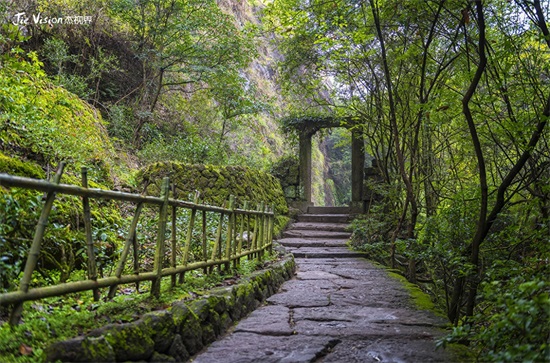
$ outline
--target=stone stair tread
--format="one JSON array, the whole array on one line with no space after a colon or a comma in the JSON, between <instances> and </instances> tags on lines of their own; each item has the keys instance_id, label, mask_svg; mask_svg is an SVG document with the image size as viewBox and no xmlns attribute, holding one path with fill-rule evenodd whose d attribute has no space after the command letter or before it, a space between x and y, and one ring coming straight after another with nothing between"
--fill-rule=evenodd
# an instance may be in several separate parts
<instances>
[{"instance_id":1,"label":"stone stair tread","mask_svg":"<svg viewBox=\"0 0 550 363\"><path fill-rule=\"evenodd\" d=\"M303 214L297 216L298 222L307 222L328 223L345 223L349 222L349 215L345 214Z\"/></svg>"},{"instance_id":2,"label":"stone stair tread","mask_svg":"<svg viewBox=\"0 0 550 363\"><path fill-rule=\"evenodd\" d=\"M298 230L315 230L332 231L345 232L349 227L349 223L326 223L304 222L296 222L291 225L291 229Z\"/></svg>"},{"instance_id":3,"label":"stone stair tread","mask_svg":"<svg viewBox=\"0 0 550 363\"><path fill-rule=\"evenodd\" d=\"M341 240L336 239L332 240L321 240L317 239L307 240L296 238L290 238L286 239L281 239L276 242L286 247L338 247L347 246L347 241L349 241L345 239Z\"/></svg>"},{"instance_id":4,"label":"stone stair tread","mask_svg":"<svg viewBox=\"0 0 550 363\"><path fill-rule=\"evenodd\" d=\"M289 237L296 237L313 238L332 239L336 238L339 239L345 239L350 237L352 233L344 232L323 231L309 230L288 230L283 232L283 236L288 238Z\"/></svg>"},{"instance_id":5,"label":"stone stair tread","mask_svg":"<svg viewBox=\"0 0 550 363\"><path fill-rule=\"evenodd\" d=\"M365 257L364 253L349 250L347 247L302 247L295 248L291 247L287 247L287 250L293 254L295 258L340 258L361 257Z\"/></svg>"},{"instance_id":6,"label":"stone stair tread","mask_svg":"<svg viewBox=\"0 0 550 363\"><path fill-rule=\"evenodd\" d=\"M348 207L325 207L315 206L311 206L309 207L308 208L308 214L349 214L350 212L350 208Z\"/></svg>"}]
</instances>

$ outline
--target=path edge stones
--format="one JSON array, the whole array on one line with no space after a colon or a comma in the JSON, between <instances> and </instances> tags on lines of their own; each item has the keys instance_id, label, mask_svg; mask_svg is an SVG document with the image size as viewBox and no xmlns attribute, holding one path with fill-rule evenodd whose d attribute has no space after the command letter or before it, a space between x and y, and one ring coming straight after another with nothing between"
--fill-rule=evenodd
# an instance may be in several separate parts
<instances>
[{"instance_id":1,"label":"path edge stones","mask_svg":"<svg viewBox=\"0 0 550 363\"><path fill-rule=\"evenodd\" d=\"M91 331L85 335L51 344L46 350L47 361L80 362L146 361L155 362L181 362L185 361L222 335L236 322L260 306L267 298L276 293L282 284L294 276L296 267L293 255L287 252L283 258L266 269L254 273L231 286L214 288L200 299L174 302L169 309L147 313L138 320L133 322L120 324L110 324Z\"/></svg>"}]
</instances>

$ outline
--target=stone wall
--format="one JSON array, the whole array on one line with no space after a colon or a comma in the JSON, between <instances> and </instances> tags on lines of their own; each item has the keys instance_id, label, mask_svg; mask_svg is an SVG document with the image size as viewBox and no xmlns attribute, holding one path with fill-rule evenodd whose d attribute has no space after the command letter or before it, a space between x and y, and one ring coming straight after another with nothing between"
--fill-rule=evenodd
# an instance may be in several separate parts
<instances>
[{"instance_id":1,"label":"stone wall","mask_svg":"<svg viewBox=\"0 0 550 363\"><path fill-rule=\"evenodd\" d=\"M283 189L286 200L289 202L303 201L303 191L300 185L299 172L299 160L293 156L285 156L279 160L274 164L271 172L280 182Z\"/></svg>"},{"instance_id":2,"label":"stone wall","mask_svg":"<svg viewBox=\"0 0 550 363\"><path fill-rule=\"evenodd\" d=\"M245 200L251 202L250 208L254 210L259 202L264 202L274 206L276 215L275 226L276 234L288 223L288 206L279 180L270 174L254 170L241 166L219 166L198 164L194 165L175 162L158 162L142 168L138 173L136 178L142 190L147 187L147 194L159 196L159 188L162 178L167 176L176 184L177 199L189 200L196 190L201 191L201 199L207 204L221 206L228 201L230 195L235 195L237 206L241 207Z\"/></svg>"},{"instance_id":3,"label":"stone wall","mask_svg":"<svg viewBox=\"0 0 550 363\"><path fill-rule=\"evenodd\" d=\"M163 362L184 362L225 332L232 324L255 309L268 297L275 293L284 281L292 277L295 267L292 255L285 255L282 261L276 263L266 270L259 271L232 286L213 289L209 294L198 300L174 302L170 309L148 313L135 322L120 324L111 324L92 331L86 335L73 339L52 344L47 350L47 361L93 362L136 361Z\"/></svg>"}]
</instances>

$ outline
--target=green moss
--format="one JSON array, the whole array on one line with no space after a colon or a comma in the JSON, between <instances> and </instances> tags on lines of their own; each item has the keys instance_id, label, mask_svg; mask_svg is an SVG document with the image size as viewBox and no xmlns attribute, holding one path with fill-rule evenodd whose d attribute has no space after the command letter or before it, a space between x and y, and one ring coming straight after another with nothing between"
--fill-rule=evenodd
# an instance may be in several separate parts
<instances>
[{"instance_id":1,"label":"green moss","mask_svg":"<svg viewBox=\"0 0 550 363\"><path fill-rule=\"evenodd\" d=\"M176 162L157 162L149 165L138 172L136 178L140 186L149 185L148 195L158 195L160 182L167 175L176 185L178 197L184 199L196 190L201 191L201 196L207 204L222 205L228 200L230 195L235 195L238 208L242 206L245 201L250 201L249 208L256 208L258 203L265 202L269 205L273 205L278 216L288 215L288 207L279 181L272 175L240 166L189 165ZM278 233L287 221L283 218L277 218L275 228Z\"/></svg>"},{"instance_id":2,"label":"green moss","mask_svg":"<svg viewBox=\"0 0 550 363\"><path fill-rule=\"evenodd\" d=\"M112 361L116 359L114 351L112 347L103 336L99 337L88 337L82 341L82 345L86 355L86 358L90 361L104 362L108 361Z\"/></svg>"},{"instance_id":3,"label":"green moss","mask_svg":"<svg viewBox=\"0 0 550 363\"><path fill-rule=\"evenodd\" d=\"M135 360L148 359L154 350L154 342L151 337L152 331L148 329L146 324L137 324L126 324L122 326L115 325L107 329L104 333L106 341L113 347L118 361Z\"/></svg>"},{"instance_id":4,"label":"green moss","mask_svg":"<svg viewBox=\"0 0 550 363\"><path fill-rule=\"evenodd\" d=\"M0 152L0 173L6 173L19 176L40 179L44 179L45 175L44 171L36 164L32 162L27 162L7 156Z\"/></svg>"},{"instance_id":5,"label":"green moss","mask_svg":"<svg viewBox=\"0 0 550 363\"><path fill-rule=\"evenodd\" d=\"M430 298L428 294L424 293L418 286L414 284L409 282L405 277L395 272L388 268L388 273L390 277L394 278L400 281L404 287L408 290L412 299L414 303L419 309L424 310L428 310L432 311L438 315L443 316L442 312L436 309L434 304Z\"/></svg>"}]
</instances>

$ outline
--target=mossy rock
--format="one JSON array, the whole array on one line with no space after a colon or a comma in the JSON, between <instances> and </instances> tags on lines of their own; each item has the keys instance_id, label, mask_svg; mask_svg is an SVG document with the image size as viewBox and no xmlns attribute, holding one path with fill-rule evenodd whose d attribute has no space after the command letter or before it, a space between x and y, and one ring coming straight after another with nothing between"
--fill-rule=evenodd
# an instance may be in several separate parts
<instances>
[{"instance_id":1,"label":"mossy rock","mask_svg":"<svg viewBox=\"0 0 550 363\"><path fill-rule=\"evenodd\" d=\"M45 179L45 174L41 167L35 163L27 161L23 161L18 159L7 156L0 152L0 173L6 173L18 176L27 177L38 179Z\"/></svg>"},{"instance_id":2,"label":"mossy rock","mask_svg":"<svg viewBox=\"0 0 550 363\"><path fill-rule=\"evenodd\" d=\"M80 337L65 341L58 342L51 345L46 349L46 361L59 361L82 362L112 362L116 360L116 356L112 347L107 341L103 335L98 337Z\"/></svg>"},{"instance_id":3,"label":"mossy rock","mask_svg":"<svg viewBox=\"0 0 550 363\"><path fill-rule=\"evenodd\" d=\"M160 184L163 178L167 176L175 183L178 190L178 195L181 199L197 190L201 191L201 199L207 204L223 206L231 194L237 198L237 207L242 207L244 201L249 201L250 208L255 208L258 203L263 202L274 207L276 215L280 216L288 214L288 208L284 193L278 180L269 174L253 170L246 167L237 166L190 165L176 162L157 162L143 168L137 173L136 178L141 187L148 185L147 193L158 197ZM276 229L280 227L277 219Z\"/></svg>"},{"instance_id":4,"label":"mossy rock","mask_svg":"<svg viewBox=\"0 0 550 363\"><path fill-rule=\"evenodd\" d=\"M165 353L170 347L175 335L175 324L171 312L167 311L161 311L157 312L152 312L144 315L142 319L147 326L153 333L151 337L154 342L154 351L161 353Z\"/></svg>"},{"instance_id":5,"label":"mossy rock","mask_svg":"<svg viewBox=\"0 0 550 363\"><path fill-rule=\"evenodd\" d=\"M145 321L141 320L137 322L115 325L109 325L92 332L89 336L103 336L115 352L117 361L133 361L146 360L150 358L154 351L155 343L152 338L153 332Z\"/></svg>"}]
</instances>

